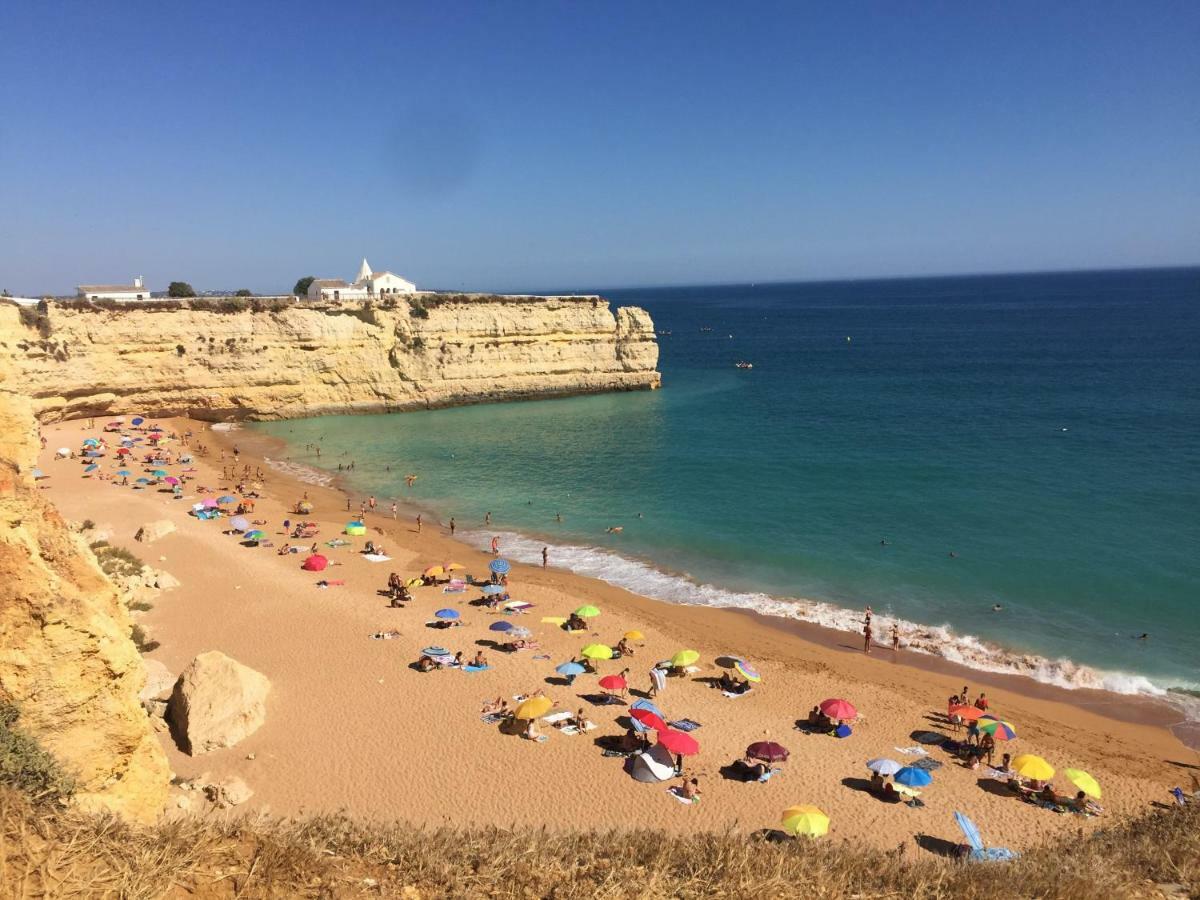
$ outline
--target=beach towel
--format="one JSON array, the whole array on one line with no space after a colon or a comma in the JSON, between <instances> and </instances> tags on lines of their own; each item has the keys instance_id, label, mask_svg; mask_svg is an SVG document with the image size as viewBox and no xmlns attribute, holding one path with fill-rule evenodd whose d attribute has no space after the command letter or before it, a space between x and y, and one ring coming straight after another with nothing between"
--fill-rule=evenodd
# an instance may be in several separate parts
<instances>
[{"instance_id":1,"label":"beach towel","mask_svg":"<svg viewBox=\"0 0 1200 900\"><path fill-rule=\"evenodd\" d=\"M480 716L480 718L483 723L489 725L496 724L503 720L504 715L499 713L491 713Z\"/></svg>"},{"instance_id":2,"label":"beach towel","mask_svg":"<svg viewBox=\"0 0 1200 900\"><path fill-rule=\"evenodd\" d=\"M473 673L486 671L490 668L487 665L477 666L469 664L462 667L463 672Z\"/></svg>"},{"instance_id":3,"label":"beach towel","mask_svg":"<svg viewBox=\"0 0 1200 900\"><path fill-rule=\"evenodd\" d=\"M631 752L612 749L604 749L601 756L612 758L618 757L623 758L628 758L635 755Z\"/></svg>"},{"instance_id":4,"label":"beach towel","mask_svg":"<svg viewBox=\"0 0 1200 900\"><path fill-rule=\"evenodd\" d=\"M667 788L667 793L673 797L678 801L686 805L691 805L699 802L699 797L689 799L681 794L681 788L675 787Z\"/></svg>"},{"instance_id":5,"label":"beach towel","mask_svg":"<svg viewBox=\"0 0 1200 900\"><path fill-rule=\"evenodd\" d=\"M683 719L667 723L673 728L680 731L690 732L702 726L701 724L689 719Z\"/></svg>"},{"instance_id":6,"label":"beach towel","mask_svg":"<svg viewBox=\"0 0 1200 900\"><path fill-rule=\"evenodd\" d=\"M504 608L508 611L516 613L523 613L529 609L533 608L534 604L528 602L518 601L511 601L506 603Z\"/></svg>"},{"instance_id":7,"label":"beach towel","mask_svg":"<svg viewBox=\"0 0 1200 900\"><path fill-rule=\"evenodd\" d=\"M762 774L757 780L758 783L767 783L773 775L782 771L778 768L771 768Z\"/></svg>"},{"instance_id":8,"label":"beach towel","mask_svg":"<svg viewBox=\"0 0 1200 900\"><path fill-rule=\"evenodd\" d=\"M542 616L541 623L546 624L552 624L558 626L565 624L566 619L565 617L551 616L543 617Z\"/></svg>"},{"instance_id":9,"label":"beach towel","mask_svg":"<svg viewBox=\"0 0 1200 900\"><path fill-rule=\"evenodd\" d=\"M553 724L555 723L571 717L572 713L569 711L558 711L546 715L542 717L543 721L549 724Z\"/></svg>"},{"instance_id":10,"label":"beach towel","mask_svg":"<svg viewBox=\"0 0 1200 900\"><path fill-rule=\"evenodd\" d=\"M325 542L326 547L337 548L350 545L350 542L338 539L334 539Z\"/></svg>"},{"instance_id":11,"label":"beach towel","mask_svg":"<svg viewBox=\"0 0 1200 900\"><path fill-rule=\"evenodd\" d=\"M733 699L739 698L749 693L748 691L744 693L735 693L727 691L722 691L723 696Z\"/></svg>"},{"instance_id":12,"label":"beach towel","mask_svg":"<svg viewBox=\"0 0 1200 900\"><path fill-rule=\"evenodd\" d=\"M581 731L576 725L571 725L560 728L560 733L566 735L576 735L581 733ZM583 731L589 731L594 730L597 726L592 721L585 721L585 725Z\"/></svg>"},{"instance_id":13,"label":"beach towel","mask_svg":"<svg viewBox=\"0 0 1200 900\"><path fill-rule=\"evenodd\" d=\"M535 742L540 743L548 741L548 735L539 735L531 739L535 741Z\"/></svg>"},{"instance_id":14,"label":"beach towel","mask_svg":"<svg viewBox=\"0 0 1200 900\"><path fill-rule=\"evenodd\" d=\"M701 670L699 666L689 665L684 668L685 673L694 674L700 672Z\"/></svg>"},{"instance_id":15,"label":"beach towel","mask_svg":"<svg viewBox=\"0 0 1200 900\"><path fill-rule=\"evenodd\" d=\"M445 594L451 594L464 593L466 589L465 585L460 585L456 586L452 584L444 587L442 592Z\"/></svg>"},{"instance_id":16,"label":"beach towel","mask_svg":"<svg viewBox=\"0 0 1200 900\"><path fill-rule=\"evenodd\" d=\"M650 676L656 691L664 691L666 687L666 674L663 669L656 667L650 670Z\"/></svg>"},{"instance_id":17,"label":"beach towel","mask_svg":"<svg viewBox=\"0 0 1200 900\"><path fill-rule=\"evenodd\" d=\"M401 632L393 630L394 631L380 632L373 633L370 637L377 640L384 640L396 638L401 636Z\"/></svg>"},{"instance_id":18,"label":"beach towel","mask_svg":"<svg viewBox=\"0 0 1200 900\"><path fill-rule=\"evenodd\" d=\"M548 654L537 654L532 657L532 659L537 660L546 660L552 657Z\"/></svg>"},{"instance_id":19,"label":"beach towel","mask_svg":"<svg viewBox=\"0 0 1200 900\"><path fill-rule=\"evenodd\" d=\"M930 758L923 758L915 761L911 764L911 768L921 769L930 772L937 770L943 766L943 762Z\"/></svg>"},{"instance_id":20,"label":"beach towel","mask_svg":"<svg viewBox=\"0 0 1200 900\"><path fill-rule=\"evenodd\" d=\"M905 755L928 756L928 751L920 746L912 746L907 748L893 747L897 752Z\"/></svg>"},{"instance_id":21,"label":"beach towel","mask_svg":"<svg viewBox=\"0 0 1200 900\"><path fill-rule=\"evenodd\" d=\"M340 586L344 586L346 581L338 579L340 580L322 580L317 583L317 587L320 589L325 589L329 587Z\"/></svg>"},{"instance_id":22,"label":"beach towel","mask_svg":"<svg viewBox=\"0 0 1200 900\"><path fill-rule=\"evenodd\" d=\"M363 554L363 558L368 561L377 563L380 562L389 561L391 557L379 554Z\"/></svg>"}]
</instances>

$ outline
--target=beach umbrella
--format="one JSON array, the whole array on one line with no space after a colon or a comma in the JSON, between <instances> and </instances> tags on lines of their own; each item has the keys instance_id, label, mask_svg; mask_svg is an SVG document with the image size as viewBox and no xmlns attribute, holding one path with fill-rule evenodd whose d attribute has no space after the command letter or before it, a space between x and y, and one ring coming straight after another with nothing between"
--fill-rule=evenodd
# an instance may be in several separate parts
<instances>
[{"instance_id":1,"label":"beach umbrella","mask_svg":"<svg viewBox=\"0 0 1200 900\"><path fill-rule=\"evenodd\" d=\"M830 821L828 816L817 807L809 805L796 805L784 811L781 820L784 830L796 836L804 835L810 837L822 836L828 832Z\"/></svg>"},{"instance_id":2,"label":"beach umbrella","mask_svg":"<svg viewBox=\"0 0 1200 900\"><path fill-rule=\"evenodd\" d=\"M132 451L129 447L123 446L118 448L116 452L118 455L123 456L130 455Z\"/></svg>"},{"instance_id":3,"label":"beach umbrella","mask_svg":"<svg viewBox=\"0 0 1200 900\"><path fill-rule=\"evenodd\" d=\"M840 739L849 737L852 733L852 731L850 727L843 723L838 725L833 732L834 736Z\"/></svg>"},{"instance_id":4,"label":"beach umbrella","mask_svg":"<svg viewBox=\"0 0 1200 900\"><path fill-rule=\"evenodd\" d=\"M927 786L932 783L932 776L928 771L910 766L906 766L893 773L893 780L898 784L916 788Z\"/></svg>"},{"instance_id":5,"label":"beach umbrella","mask_svg":"<svg viewBox=\"0 0 1200 900\"><path fill-rule=\"evenodd\" d=\"M482 594L485 596L493 596L504 593L507 590L504 586L496 584L487 584L482 589Z\"/></svg>"},{"instance_id":6,"label":"beach umbrella","mask_svg":"<svg viewBox=\"0 0 1200 900\"><path fill-rule=\"evenodd\" d=\"M679 667L683 667L695 663L699 658L699 654L696 650L685 649L677 652L671 659L672 666Z\"/></svg>"},{"instance_id":7,"label":"beach umbrella","mask_svg":"<svg viewBox=\"0 0 1200 900\"><path fill-rule=\"evenodd\" d=\"M605 645L597 644L590 644L582 649L581 654L590 659L611 659L613 655L613 649Z\"/></svg>"},{"instance_id":8,"label":"beach umbrella","mask_svg":"<svg viewBox=\"0 0 1200 900\"><path fill-rule=\"evenodd\" d=\"M117 471L117 476L127 477L132 474L130 470L122 469Z\"/></svg>"},{"instance_id":9,"label":"beach umbrella","mask_svg":"<svg viewBox=\"0 0 1200 900\"><path fill-rule=\"evenodd\" d=\"M235 502L236 498L229 495L225 495L218 498L217 501L220 504L224 504L231 503ZM166 474L165 472L162 474Z\"/></svg>"},{"instance_id":10,"label":"beach umbrella","mask_svg":"<svg viewBox=\"0 0 1200 900\"><path fill-rule=\"evenodd\" d=\"M449 608L444 608L435 612L435 617L444 620L454 620L460 618L460 613L456 610Z\"/></svg>"},{"instance_id":11,"label":"beach umbrella","mask_svg":"<svg viewBox=\"0 0 1200 900\"><path fill-rule=\"evenodd\" d=\"M599 686L603 689L617 691L627 689L627 682L622 676L614 674L602 677L599 681Z\"/></svg>"},{"instance_id":12,"label":"beach umbrella","mask_svg":"<svg viewBox=\"0 0 1200 900\"><path fill-rule=\"evenodd\" d=\"M82 442L83 446L88 447L94 447L99 446L99 440L95 438L87 438Z\"/></svg>"},{"instance_id":13,"label":"beach umbrella","mask_svg":"<svg viewBox=\"0 0 1200 900\"><path fill-rule=\"evenodd\" d=\"M210 498L205 498L202 502L202 506L206 509L211 509L216 508L218 504L214 498L208 497Z\"/></svg>"},{"instance_id":14,"label":"beach umbrella","mask_svg":"<svg viewBox=\"0 0 1200 900\"><path fill-rule=\"evenodd\" d=\"M592 605L584 605L574 611L574 615L585 619L599 616L601 613L599 609Z\"/></svg>"},{"instance_id":15,"label":"beach umbrella","mask_svg":"<svg viewBox=\"0 0 1200 900\"><path fill-rule=\"evenodd\" d=\"M950 707L947 714L951 717L956 716L966 721L976 720L981 718L985 715L985 711L970 705L957 705L959 706Z\"/></svg>"},{"instance_id":16,"label":"beach umbrella","mask_svg":"<svg viewBox=\"0 0 1200 900\"><path fill-rule=\"evenodd\" d=\"M669 780L675 776L674 762L669 751L661 745L655 745L648 750L635 756L630 765L630 774L635 780L645 783L659 783Z\"/></svg>"},{"instance_id":17,"label":"beach umbrella","mask_svg":"<svg viewBox=\"0 0 1200 900\"><path fill-rule=\"evenodd\" d=\"M247 532L243 535L243 539L247 541L253 541L255 542L260 541L266 537L265 533L260 530L252 530Z\"/></svg>"},{"instance_id":18,"label":"beach umbrella","mask_svg":"<svg viewBox=\"0 0 1200 900\"><path fill-rule=\"evenodd\" d=\"M633 722L640 726L658 731L663 731L667 730L667 725L660 715L652 710L643 708L637 708L630 711L630 717Z\"/></svg>"},{"instance_id":19,"label":"beach umbrella","mask_svg":"<svg viewBox=\"0 0 1200 900\"><path fill-rule=\"evenodd\" d=\"M743 659L736 659L734 663L735 670L750 682L757 683L761 681L761 674Z\"/></svg>"},{"instance_id":20,"label":"beach umbrella","mask_svg":"<svg viewBox=\"0 0 1200 900\"><path fill-rule=\"evenodd\" d=\"M501 559L495 559L489 564L489 569L494 573L502 575L507 573L510 571L511 565L507 560Z\"/></svg>"},{"instance_id":21,"label":"beach umbrella","mask_svg":"<svg viewBox=\"0 0 1200 900\"><path fill-rule=\"evenodd\" d=\"M144 477L140 477L136 479L136 484L150 484L150 479Z\"/></svg>"},{"instance_id":22,"label":"beach umbrella","mask_svg":"<svg viewBox=\"0 0 1200 900\"><path fill-rule=\"evenodd\" d=\"M176 485L180 484L180 480L174 476L170 476L164 479L165 483L172 485Z\"/></svg>"},{"instance_id":23,"label":"beach umbrella","mask_svg":"<svg viewBox=\"0 0 1200 900\"><path fill-rule=\"evenodd\" d=\"M819 708L825 715L831 719L855 719L857 716L857 710L852 704L843 699L836 698L832 698L823 701L819 704Z\"/></svg>"},{"instance_id":24,"label":"beach umbrella","mask_svg":"<svg viewBox=\"0 0 1200 900\"><path fill-rule=\"evenodd\" d=\"M985 849L981 836L977 827L970 818L960 812L955 811L954 817L968 844L974 851L981 852Z\"/></svg>"},{"instance_id":25,"label":"beach umbrella","mask_svg":"<svg viewBox=\"0 0 1200 900\"><path fill-rule=\"evenodd\" d=\"M1096 779L1084 770L1071 768L1063 769L1063 774L1069 781L1086 794L1096 799L1100 799L1102 795L1100 787Z\"/></svg>"},{"instance_id":26,"label":"beach umbrella","mask_svg":"<svg viewBox=\"0 0 1200 900\"><path fill-rule=\"evenodd\" d=\"M88 464L84 469L84 473L89 473L99 468L98 464ZM34 474L33 476L35 479L40 477L40 470L34 470Z\"/></svg>"},{"instance_id":27,"label":"beach umbrella","mask_svg":"<svg viewBox=\"0 0 1200 900\"><path fill-rule=\"evenodd\" d=\"M658 743L673 753L688 756L697 754L700 749L698 742L688 733L669 729L658 731Z\"/></svg>"},{"instance_id":28,"label":"beach umbrella","mask_svg":"<svg viewBox=\"0 0 1200 900\"><path fill-rule=\"evenodd\" d=\"M345 527L345 533L348 535L357 536L366 535L366 528L364 524L358 521L347 523Z\"/></svg>"},{"instance_id":29,"label":"beach umbrella","mask_svg":"<svg viewBox=\"0 0 1200 900\"><path fill-rule=\"evenodd\" d=\"M867 768L872 771L883 776L887 776L894 775L904 767L901 764L893 760L885 758L878 758L867 762Z\"/></svg>"},{"instance_id":30,"label":"beach umbrella","mask_svg":"<svg viewBox=\"0 0 1200 900\"><path fill-rule=\"evenodd\" d=\"M1024 777L1040 781L1046 781L1054 777L1055 771L1042 757L1031 754L1022 754L1015 757L1010 764L1011 769Z\"/></svg>"},{"instance_id":31,"label":"beach umbrella","mask_svg":"<svg viewBox=\"0 0 1200 900\"><path fill-rule=\"evenodd\" d=\"M643 633L637 630L632 630L625 633L624 636L627 640L636 641L640 641L645 639Z\"/></svg>"},{"instance_id":32,"label":"beach umbrella","mask_svg":"<svg viewBox=\"0 0 1200 900\"><path fill-rule=\"evenodd\" d=\"M552 707L552 702L549 698L542 696L538 696L527 699L518 705L514 713L514 718L525 720L535 719L547 713Z\"/></svg>"},{"instance_id":33,"label":"beach umbrella","mask_svg":"<svg viewBox=\"0 0 1200 900\"><path fill-rule=\"evenodd\" d=\"M585 671L585 667L580 663L573 661L569 661L559 665L555 670L558 674L566 676L572 676L581 674Z\"/></svg>"},{"instance_id":34,"label":"beach umbrella","mask_svg":"<svg viewBox=\"0 0 1200 900\"><path fill-rule=\"evenodd\" d=\"M423 655L434 656L444 656L449 655L450 651L446 648L436 645L435 645L422 648L421 652Z\"/></svg>"},{"instance_id":35,"label":"beach umbrella","mask_svg":"<svg viewBox=\"0 0 1200 900\"><path fill-rule=\"evenodd\" d=\"M440 566L432 566L426 569L422 574L426 577L436 577L445 574L445 568L439 565ZM346 529L349 529L349 524Z\"/></svg>"},{"instance_id":36,"label":"beach umbrella","mask_svg":"<svg viewBox=\"0 0 1200 900\"><path fill-rule=\"evenodd\" d=\"M95 450L88 450L90 451L85 451L82 455L87 458L93 458L102 457L103 453L99 451Z\"/></svg>"},{"instance_id":37,"label":"beach umbrella","mask_svg":"<svg viewBox=\"0 0 1200 900\"><path fill-rule=\"evenodd\" d=\"M309 571L322 571L328 566L328 558L320 554L312 554L305 559L302 564L302 569Z\"/></svg>"},{"instance_id":38,"label":"beach umbrella","mask_svg":"<svg viewBox=\"0 0 1200 900\"><path fill-rule=\"evenodd\" d=\"M529 637L531 635L531 631L527 628L520 626L515 626L507 633L511 636L521 638Z\"/></svg>"},{"instance_id":39,"label":"beach umbrella","mask_svg":"<svg viewBox=\"0 0 1200 900\"><path fill-rule=\"evenodd\" d=\"M155 469L150 473L156 478L160 478L164 477L168 475L168 471L161 469ZM223 499L217 502L225 502Z\"/></svg>"},{"instance_id":40,"label":"beach umbrella","mask_svg":"<svg viewBox=\"0 0 1200 900\"><path fill-rule=\"evenodd\" d=\"M313 504L307 501L303 501L296 506L299 513L306 514L313 512ZM251 487L256 490L261 490L261 485L256 484Z\"/></svg>"},{"instance_id":41,"label":"beach umbrella","mask_svg":"<svg viewBox=\"0 0 1200 900\"><path fill-rule=\"evenodd\" d=\"M489 626L489 630L496 632L507 632L512 630L515 626L509 621L498 621Z\"/></svg>"},{"instance_id":42,"label":"beach umbrella","mask_svg":"<svg viewBox=\"0 0 1200 900\"><path fill-rule=\"evenodd\" d=\"M143 417L139 416L136 416L131 419L131 424L135 426L139 426L145 421Z\"/></svg>"},{"instance_id":43,"label":"beach umbrella","mask_svg":"<svg viewBox=\"0 0 1200 900\"><path fill-rule=\"evenodd\" d=\"M637 710L642 709L650 711L654 713L660 717L665 719L663 712L652 701L643 698L634 701L630 706L630 710Z\"/></svg>"},{"instance_id":44,"label":"beach umbrella","mask_svg":"<svg viewBox=\"0 0 1200 900\"><path fill-rule=\"evenodd\" d=\"M978 724L979 730L992 735L995 740L1004 741L1015 739L1017 735L1014 727L1009 723L990 716L986 716L978 720Z\"/></svg>"},{"instance_id":45,"label":"beach umbrella","mask_svg":"<svg viewBox=\"0 0 1200 900\"><path fill-rule=\"evenodd\" d=\"M789 751L777 742L762 741L753 743L746 748L746 756L766 762L773 762L786 761L789 756Z\"/></svg>"},{"instance_id":46,"label":"beach umbrella","mask_svg":"<svg viewBox=\"0 0 1200 900\"><path fill-rule=\"evenodd\" d=\"M242 516L236 516L230 520L229 524L232 529L238 531L246 531L250 530L250 524L249 520Z\"/></svg>"}]
</instances>

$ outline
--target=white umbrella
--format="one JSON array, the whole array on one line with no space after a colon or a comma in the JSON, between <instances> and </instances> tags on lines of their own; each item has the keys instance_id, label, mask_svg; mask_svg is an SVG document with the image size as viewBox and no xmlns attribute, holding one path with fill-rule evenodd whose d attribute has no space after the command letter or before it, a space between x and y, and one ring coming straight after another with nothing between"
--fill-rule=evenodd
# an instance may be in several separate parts
<instances>
[{"instance_id":1,"label":"white umbrella","mask_svg":"<svg viewBox=\"0 0 1200 900\"><path fill-rule=\"evenodd\" d=\"M904 767L899 763L890 759L882 758L867 761L867 768L883 776L889 776L893 775Z\"/></svg>"}]
</instances>

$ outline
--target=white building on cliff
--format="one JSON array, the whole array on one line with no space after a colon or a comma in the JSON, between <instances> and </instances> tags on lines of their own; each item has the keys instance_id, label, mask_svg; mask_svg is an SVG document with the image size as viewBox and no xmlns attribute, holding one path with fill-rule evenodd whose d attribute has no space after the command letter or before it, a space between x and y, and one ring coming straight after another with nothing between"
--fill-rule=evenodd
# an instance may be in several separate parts
<instances>
[{"instance_id":1,"label":"white building on cliff","mask_svg":"<svg viewBox=\"0 0 1200 900\"><path fill-rule=\"evenodd\" d=\"M412 293L417 290L414 284L388 271L373 272L365 258L353 283L338 279L316 279L310 284L306 298L313 300L360 300L395 294Z\"/></svg>"},{"instance_id":2,"label":"white building on cliff","mask_svg":"<svg viewBox=\"0 0 1200 900\"><path fill-rule=\"evenodd\" d=\"M77 295L78 299L97 300L138 301L151 299L150 291L144 286L142 276L134 277L132 285L77 285Z\"/></svg>"}]
</instances>

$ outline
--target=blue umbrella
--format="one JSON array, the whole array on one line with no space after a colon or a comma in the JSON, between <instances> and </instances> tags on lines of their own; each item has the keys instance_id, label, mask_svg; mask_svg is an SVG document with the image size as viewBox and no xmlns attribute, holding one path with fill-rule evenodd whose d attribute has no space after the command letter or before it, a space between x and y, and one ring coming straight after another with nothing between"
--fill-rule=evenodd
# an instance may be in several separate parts
<instances>
[{"instance_id":1,"label":"blue umbrella","mask_svg":"<svg viewBox=\"0 0 1200 900\"><path fill-rule=\"evenodd\" d=\"M137 484L150 484L150 479L142 477L135 480Z\"/></svg>"},{"instance_id":2,"label":"blue umbrella","mask_svg":"<svg viewBox=\"0 0 1200 900\"><path fill-rule=\"evenodd\" d=\"M144 418L138 416L132 418L131 423L136 426L140 425L144 422Z\"/></svg>"},{"instance_id":3,"label":"blue umbrella","mask_svg":"<svg viewBox=\"0 0 1200 900\"><path fill-rule=\"evenodd\" d=\"M489 568L494 573L503 575L510 571L511 565L507 560L501 559L496 559L491 562Z\"/></svg>"},{"instance_id":4,"label":"blue umbrella","mask_svg":"<svg viewBox=\"0 0 1200 900\"><path fill-rule=\"evenodd\" d=\"M489 626L489 630L496 632L507 632L512 630L514 626L510 621L498 621Z\"/></svg>"},{"instance_id":5,"label":"blue umbrella","mask_svg":"<svg viewBox=\"0 0 1200 900\"><path fill-rule=\"evenodd\" d=\"M435 617L441 619L450 619L448 620L458 619L460 615L458 611L450 608L439 609L435 614Z\"/></svg>"},{"instance_id":6,"label":"blue umbrella","mask_svg":"<svg viewBox=\"0 0 1200 900\"><path fill-rule=\"evenodd\" d=\"M640 699L633 702L630 706L631 709L646 709L653 712L661 718L666 718L662 712L654 703L647 699Z\"/></svg>"},{"instance_id":7,"label":"blue umbrella","mask_svg":"<svg viewBox=\"0 0 1200 900\"><path fill-rule=\"evenodd\" d=\"M99 468L99 466L93 463L86 466L83 472L91 472ZM36 473L34 478L38 477Z\"/></svg>"},{"instance_id":8,"label":"blue umbrella","mask_svg":"<svg viewBox=\"0 0 1200 900\"><path fill-rule=\"evenodd\" d=\"M99 445L99 440L94 438L88 438L83 441L83 446L94 447Z\"/></svg>"},{"instance_id":9,"label":"blue umbrella","mask_svg":"<svg viewBox=\"0 0 1200 900\"><path fill-rule=\"evenodd\" d=\"M225 495L218 498L217 503L230 503L234 502L236 498L229 495Z\"/></svg>"},{"instance_id":10,"label":"blue umbrella","mask_svg":"<svg viewBox=\"0 0 1200 900\"><path fill-rule=\"evenodd\" d=\"M560 665L555 669L556 673L566 676L578 675L583 673L585 670L584 666L574 661L570 661Z\"/></svg>"},{"instance_id":11,"label":"blue umbrella","mask_svg":"<svg viewBox=\"0 0 1200 900\"><path fill-rule=\"evenodd\" d=\"M434 645L436 646L427 646L421 650L422 654L430 656L442 656L447 655L451 652L446 648Z\"/></svg>"},{"instance_id":12,"label":"blue umbrella","mask_svg":"<svg viewBox=\"0 0 1200 900\"><path fill-rule=\"evenodd\" d=\"M932 783L932 778L931 774L923 769L919 769L911 766L906 766L898 771L893 775L893 779L896 783L915 788L924 787Z\"/></svg>"},{"instance_id":13,"label":"blue umbrella","mask_svg":"<svg viewBox=\"0 0 1200 900\"><path fill-rule=\"evenodd\" d=\"M123 477L127 477L132 474L130 470L124 469L120 469L122 470L118 470L116 474Z\"/></svg>"},{"instance_id":14,"label":"blue umbrella","mask_svg":"<svg viewBox=\"0 0 1200 900\"><path fill-rule=\"evenodd\" d=\"M85 457L92 458L99 457L103 455L101 452L94 450L84 451L83 456Z\"/></svg>"},{"instance_id":15,"label":"blue umbrella","mask_svg":"<svg viewBox=\"0 0 1200 900\"><path fill-rule=\"evenodd\" d=\"M984 844L977 827L970 818L960 812L955 812L954 817L959 827L970 846L975 850L981 852L984 850Z\"/></svg>"},{"instance_id":16,"label":"blue umbrella","mask_svg":"<svg viewBox=\"0 0 1200 900\"><path fill-rule=\"evenodd\" d=\"M483 596L493 596L503 593L507 590L504 586L496 584L489 584L483 587L482 592Z\"/></svg>"}]
</instances>

